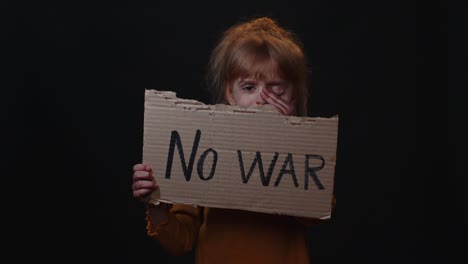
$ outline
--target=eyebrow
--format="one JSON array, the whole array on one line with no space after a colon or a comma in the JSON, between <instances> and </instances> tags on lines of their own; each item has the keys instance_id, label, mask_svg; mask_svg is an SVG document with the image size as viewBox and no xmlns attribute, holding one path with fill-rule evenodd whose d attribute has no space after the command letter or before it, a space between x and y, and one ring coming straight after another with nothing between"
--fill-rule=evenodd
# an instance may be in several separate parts
<instances>
[{"instance_id":1,"label":"eyebrow","mask_svg":"<svg viewBox=\"0 0 468 264\"><path fill-rule=\"evenodd\" d=\"M273 81L268 81L265 83L269 86L274 85L285 85L289 82L286 80L271 80ZM258 82L256 79L246 78L247 79L242 79L238 82L242 85L246 84L250 84Z\"/></svg>"},{"instance_id":2,"label":"eyebrow","mask_svg":"<svg viewBox=\"0 0 468 264\"><path fill-rule=\"evenodd\" d=\"M287 83L287 81L280 81L274 80L276 81L267 82L267 85L286 85Z\"/></svg>"},{"instance_id":3,"label":"eyebrow","mask_svg":"<svg viewBox=\"0 0 468 264\"><path fill-rule=\"evenodd\" d=\"M249 84L257 82L253 79L241 79L240 81L239 79L239 84L243 85L244 84Z\"/></svg>"}]
</instances>

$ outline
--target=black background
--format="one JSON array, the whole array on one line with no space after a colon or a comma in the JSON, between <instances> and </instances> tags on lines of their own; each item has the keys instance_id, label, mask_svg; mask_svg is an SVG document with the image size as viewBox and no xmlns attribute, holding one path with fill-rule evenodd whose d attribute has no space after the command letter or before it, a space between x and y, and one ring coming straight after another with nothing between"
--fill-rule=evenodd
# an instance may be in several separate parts
<instances>
[{"instance_id":1,"label":"black background","mask_svg":"<svg viewBox=\"0 0 468 264\"><path fill-rule=\"evenodd\" d=\"M443 6L409 5L404 1L322 1L302 2L288 1L176 2L62 2L51 4L41 2L1 1L3 32L2 66L6 66L2 80L2 148L6 164L3 169L2 201L6 218L2 216L7 255L19 262L23 260L43 260L53 263L82 263L86 261L106 263L171 263L175 261L192 263L193 254L177 258L170 257L145 233L144 206L132 198L131 187L132 165L141 161L143 122L144 89L173 90L182 98L193 98L210 104L208 95L204 90L204 74L210 50L223 30L244 18L262 15L272 16L283 26L297 33L302 40L310 63L310 115L327 117L338 114L340 118L335 190L338 202L333 220L308 230L312 263L393 263L435 260L443 263L465 256L461 247L465 234L461 186L451 179L461 175L461 155L447 155L447 137L451 147L460 150L466 148L466 141L457 142L456 138L464 135L461 89L451 90L447 88L445 66L446 10ZM450 35L458 44L449 46L449 53L458 55L464 38ZM449 18L460 30L464 25L457 15ZM458 78L464 71L449 67L450 76ZM452 114L447 122L446 102ZM461 14L462 10L455 8L455 14ZM450 82L449 87L461 87Z\"/></svg>"}]
</instances>

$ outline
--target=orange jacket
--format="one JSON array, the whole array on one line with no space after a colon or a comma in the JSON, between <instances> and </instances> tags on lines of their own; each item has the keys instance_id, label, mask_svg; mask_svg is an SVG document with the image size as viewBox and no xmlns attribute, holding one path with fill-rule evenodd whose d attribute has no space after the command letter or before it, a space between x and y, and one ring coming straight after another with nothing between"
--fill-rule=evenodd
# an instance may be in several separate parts
<instances>
[{"instance_id":1,"label":"orange jacket","mask_svg":"<svg viewBox=\"0 0 468 264\"><path fill-rule=\"evenodd\" d=\"M258 263L281 264L289 263L302 264L310 264L309 255L305 237L305 225L321 223L321 220L301 218L283 215L277 215L238 210L198 207L187 205L175 204L171 208L166 221L155 227L151 222L149 215L147 215L147 234L159 240L161 245L172 255L182 255L196 248L196 264Z\"/></svg>"}]
</instances>

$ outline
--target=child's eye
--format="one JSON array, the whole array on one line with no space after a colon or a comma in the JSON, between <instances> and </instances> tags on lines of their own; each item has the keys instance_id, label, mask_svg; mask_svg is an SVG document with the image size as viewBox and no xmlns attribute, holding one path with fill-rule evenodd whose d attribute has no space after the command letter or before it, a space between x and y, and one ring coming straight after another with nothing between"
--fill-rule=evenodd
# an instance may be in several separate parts
<instances>
[{"instance_id":1,"label":"child's eye","mask_svg":"<svg viewBox=\"0 0 468 264\"><path fill-rule=\"evenodd\" d=\"M242 87L242 91L243 90L247 92L253 92L255 89L256 88L252 85L246 85Z\"/></svg>"},{"instance_id":2,"label":"child's eye","mask_svg":"<svg viewBox=\"0 0 468 264\"><path fill-rule=\"evenodd\" d=\"M278 96L282 96L285 92L285 88L279 86L276 86L272 87L272 92Z\"/></svg>"}]
</instances>

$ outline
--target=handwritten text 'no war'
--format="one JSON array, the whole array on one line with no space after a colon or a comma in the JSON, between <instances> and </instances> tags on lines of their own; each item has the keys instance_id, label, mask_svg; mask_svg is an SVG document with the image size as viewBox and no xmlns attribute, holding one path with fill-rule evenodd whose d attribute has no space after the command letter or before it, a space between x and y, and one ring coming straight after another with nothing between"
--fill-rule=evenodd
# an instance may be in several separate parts
<instances>
[{"instance_id":1,"label":"handwritten text 'no war'","mask_svg":"<svg viewBox=\"0 0 468 264\"><path fill-rule=\"evenodd\" d=\"M170 179L171 175L173 160L175 146L177 146L178 151L181 162L183 172L186 180L190 181L196 155L201 137L201 131L197 129L188 165L187 167L180 136L175 129L171 134L167 161L165 178ZM280 153L276 152L269 165L267 173L265 175L261 153L257 151L249 170L246 175L244 167L244 163L241 150L237 150L240 172L243 184L247 184L257 164L263 186L269 186L272 174L278 159ZM218 158L218 154L216 150L208 148L200 156L197 163L197 172L200 179L206 181L211 180L214 176ZM324 168L325 162L324 158L320 155L313 155L305 154L305 167L304 188L306 191L309 187L309 177L311 177L319 190L325 189L319 179L317 172ZM288 174L292 176L295 187L299 186L294 168L293 155L288 153L279 172L276 180L273 186L277 187L282 179L283 175ZM206 178L203 171L205 159L211 154L212 158L211 170ZM321 161L320 167L310 167L309 160L314 159Z\"/></svg>"}]
</instances>

